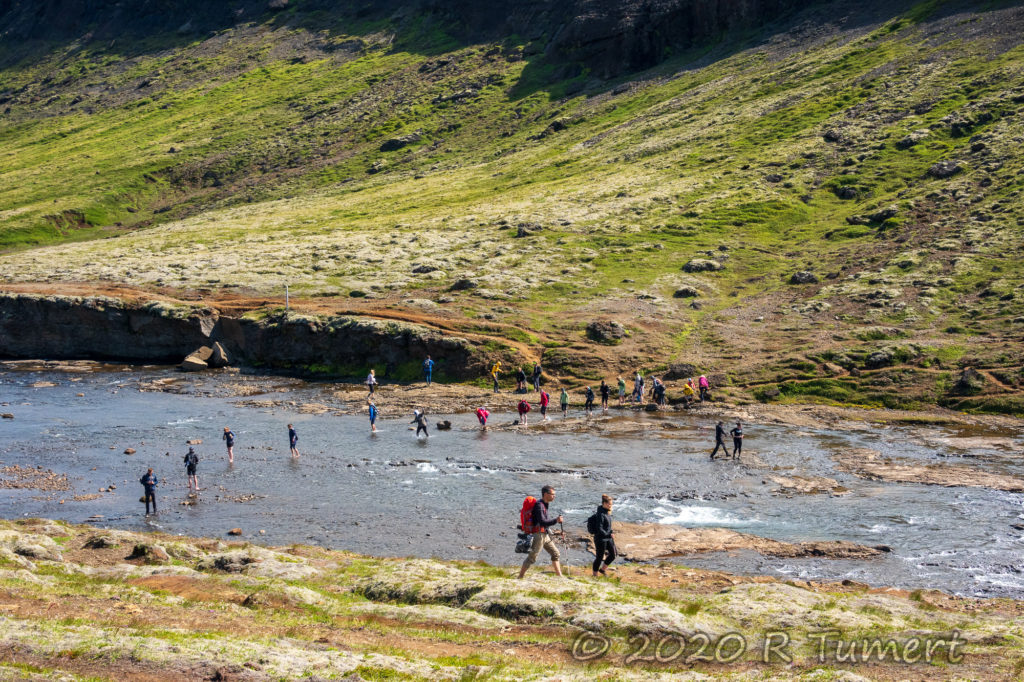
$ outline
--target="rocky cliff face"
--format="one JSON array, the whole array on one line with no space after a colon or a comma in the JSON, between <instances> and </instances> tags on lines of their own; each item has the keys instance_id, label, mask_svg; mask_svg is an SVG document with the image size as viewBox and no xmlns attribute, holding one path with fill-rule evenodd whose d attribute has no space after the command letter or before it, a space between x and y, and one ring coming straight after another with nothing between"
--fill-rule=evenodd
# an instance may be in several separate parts
<instances>
[{"instance_id":1,"label":"rocky cliff face","mask_svg":"<svg viewBox=\"0 0 1024 682\"><path fill-rule=\"evenodd\" d=\"M358 373L371 366L385 367L384 376L401 378L401 372L415 372L423 358L429 353L452 378L468 378L482 374L486 357L465 339L446 336L427 328L404 323L345 316L324 319L294 315L278 315L259 320L221 316L209 308L173 306L157 302L134 306L116 299L101 297L88 298L10 294L0 296L0 357L67 359L109 359L154 362L177 362L198 347L220 341L235 362L270 369L284 369L308 373Z\"/></svg>"},{"instance_id":2,"label":"rocky cliff face","mask_svg":"<svg viewBox=\"0 0 1024 682\"><path fill-rule=\"evenodd\" d=\"M178 0L47 0L42 2L0 0L0 35L6 40L78 40L129 41L160 34L196 35L275 15L284 23L308 22L315 12L318 22L328 17L342 28L354 19L389 19L397 32L424 19L441 23L443 28L467 41L492 40L513 35L533 43L533 53L545 52L549 59L588 68L595 76L608 77L652 66L676 51L700 44L731 31L751 29L813 4L816 0L572 0L563 3L556 0L383 0L341 3L325 0L229 0L214 3Z\"/></svg>"}]
</instances>

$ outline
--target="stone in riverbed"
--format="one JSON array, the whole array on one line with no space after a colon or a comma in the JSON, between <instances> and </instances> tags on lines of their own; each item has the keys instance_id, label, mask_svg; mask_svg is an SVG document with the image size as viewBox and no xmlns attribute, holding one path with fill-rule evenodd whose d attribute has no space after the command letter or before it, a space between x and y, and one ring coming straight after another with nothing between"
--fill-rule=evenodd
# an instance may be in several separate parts
<instances>
[{"instance_id":1,"label":"stone in riverbed","mask_svg":"<svg viewBox=\"0 0 1024 682\"><path fill-rule=\"evenodd\" d=\"M228 366L230 363L229 357L226 351L219 342L215 342L212 348L212 352L208 361L208 366L218 368Z\"/></svg>"}]
</instances>

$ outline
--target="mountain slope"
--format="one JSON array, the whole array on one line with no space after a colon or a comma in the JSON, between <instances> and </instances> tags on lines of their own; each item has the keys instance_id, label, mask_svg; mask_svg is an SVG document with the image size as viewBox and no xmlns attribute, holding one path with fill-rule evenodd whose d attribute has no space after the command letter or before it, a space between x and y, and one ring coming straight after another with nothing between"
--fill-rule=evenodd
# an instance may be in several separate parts
<instances>
[{"instance_id":1,"label":"mountain slope","mask_svg":"<svg viewBox=\"0 0 1024 682\"><path fill-rule=\"evenodd\" d=\"M1019 151L1024 107L1024 9L1017 3L956 4L930 1L911 6L814 4L759 31L727 33L645 71L603 81L599 64L545 54L551 35L511 36L471 42L460 23L411 5L384 18L328 19L296 9L169 46L124 51L87 42L67 42L0 71L2 165L0 207L0 270L8 282L114 281L138 287L278 294L284 285L325 305L422 310L534 345L550 369L584 379L640 364L696 363L761 399L816 399L896 405L939 401L959 407L1020 411L1021 244L1024 161ZM617 320L629 335L594 343L584 329L595 320ZM966 365L992 369L973 385L953 385Z\"/></svg>"}]
</instances>

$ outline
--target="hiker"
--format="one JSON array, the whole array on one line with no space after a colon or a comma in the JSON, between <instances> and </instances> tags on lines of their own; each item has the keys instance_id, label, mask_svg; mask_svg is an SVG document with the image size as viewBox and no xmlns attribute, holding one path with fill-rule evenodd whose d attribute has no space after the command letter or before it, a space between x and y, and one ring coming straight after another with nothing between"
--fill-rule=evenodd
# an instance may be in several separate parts
<instances>
[{"instance_id":1,"label":"hiker","mask_svg":"<svg viewBox=\"0 0 1024 682\"><path fill-rule=\"evenodd\" d=\"M624 379L620 376L618 376L617 379L618 395L619 405L621 408L624 404L626 392L626 383Z\"/></svg>"},{"instance_id":2,"label":"hiker","mask_svg":"<svg viewBox=\"0 0 1024 682\"><path fill-rule=\"evenodd\" d=\"M189 447L188 453L184 456L183 460L186 467L187 485L190 492L194 489L197 493L199 491L196 472L199 459L193 448Z\"/></svg>"},{"instance_id":3,"label":"hiker","mask_svg":"<svg viewBox=\"0 0 1024 682\"><path fill-rule=\"evenodd\" d=\"M585 411L588 417L592 415L594 401L595 395L593 391L590 386L587 386L584 391L585 399Z\"/></svg>"},{"instance_id":4,"label":"hiker","mask_svg":"<svg viewBox=\"0 0 1024 682\"><path fill-rule=\"evenodd\" d=\"M546 391L542 390L540 392L540 408L543 421L548 421L550 420L547 414L547 410L550 400L549 394Z\"/></svg>"},{"instance_id":5,"label":"hiker","mask_svg":"<svg viewBox=\"0 0 1024 682\"><path fill-rule=\"evenodd\" d=\"M719 447L721 447L724 453L728 454L728 450L724 440L725 434L724 426L722 421L718 421L715 431L716 446L710 456L713 461L718 451Z\"/></svg>"},{"instance_id":6,"label":"hiker","mask_svg":"<svg viewBox=\"0 0 1024 682\"><path fill-rule=\"evenodd\" d=\"M288 433L291 456L297 459L300 455L297 449L297 439L298 441L297 433L294 428L292 424L288 424Z\"/></svg>"},{"instance_id":7,"label":"hiker","mask_svg":"<svg viewBox=\"0 0 1024 682\"><path fill-rule=\"evenodd\" d=\"M638 402L642 405L644 401L643 397L644 395L644 379L639 369L637 369L634 378L633 401Z\"/></svg>"},{"instance_id":8,"label":"hiker","mask_svg":"<svg viewBox=\"0 0 1024 682\"><path fill-rule=\"evenodd\" d=\"M425 413L417 409L418 410L414 410L414 418L409 424L416 423L417 425L416 432L416 436L418 439L421 429L427 438L429 438L429 434L427 430L427 425L425 417Z\"/></svg>"},{"instance_id":9,"label":"hiker","mask_svg":"<svg viewBox=\"0 0 1024 682\"><path fill-rule=\"evenodd\" d=\"M532 381L535 391L540 392L540 386L542 371L543 371L540 362L536 362L534 366L532 374Z\"/></svg>"},{"instance_id":10,"label":"hiker","mask_svg":"<svg viewBox=\"0 0 1024 682\"><path fill-rule=\"evenodd\" d=\"M432 372L435 364L430 355L427 355L425 360L423 364L423 370L427 386L430 386L432 382Z\"/></svg>"},{"instance_id":11,"label":"hiker","mask_svg":"<svg viewBox=\"0 0 1024 682\"><path fill-rule=\"evenodd\" d=\"M601 403L604 414L608 412L608 402L610 394L610 388L603 378L601 384L599 390L601 398Z\"/></svg>"},{"instance_id":12,"label":"hiker","mask_svg":"<svg viewBox=\"0 0 1024 682\"><path fill-rule=\"evenodd\" d=\"M696 399L696 395L695 391L693 387L690 383L683 383L682 394L684 403L687 408L691 406L692 402Z\"/></svg>"},{"instance_id":13,"label":"hiker","mask_svg":"<svg viewBox=\"0 0 1024 682\"><path fill-rule=\"evenodd\" d=\"M371 396L373 396L375 392L375 388L378 384L375 375L375 369L370 369L369 373L366 378L365 382L368 388L369 394Z\"/></svg>"},{"instance_id":14,"label":"hiker","mask_svg":"<svg viewBox=\"0 0 1024 682\"><path fill-rule=\"evenodd\" d=\"M152 513L156 515L157 509L155 495L155 488L158 484L158 479L154 474L152 468L149 468L146 473L140 478L140 482L144 487L144 500L146 507L146 516L150 516L150 505L152 505Z\"/></svg>"},{"instance_id":15,"label":"hiker","mask_svg":"<svg viewBox=\"0 0 1024 682\"><path fill-rule=\"evenodd\" d=\"M735 427L729 432L733 439L733 451L732 455L733 459L739 459L742 450L743 436L743 429L740 421L737 421Z\"/></svg>"},{"instance_id":16,"label":"hiker","mask_svg":"<svg viewBox=\"0 0 1024 682\"><path fill-rule=\"evenodd\" d=\"M563 414L563 418L567 418L567 411L569 403L569 398L568 393L565 387L562 387L561 392L560 400L560 404L561 410Z\"/></svg>"},{"instance_id":17,"label":"hiker","mask_svg":"<svg viewBox=\"0 0 1024 682\"><path fill-rule=\"evenodd\" d=\"M545 485L542 489L542 495L540 501L530 497L526 498L521 515L521 523L523 532L532 535L531 549L523 563L519 575L519 579L523 578L527 570L536 560L542 548L549 553L555 573L560 577L562 576L559 560L560 554L549 532L550 526L563 523L563 517L559 516L555 519L549 519L548 514L549 505L555 497L555 489L549 485ZM528 503L533 500L532 508ZM525 518L528 513L529 519Z\"/></svg>"},{"instance_id":18,"label":"hiker","mask_svg":"<svg viewBox=\"0 0 1024 682\"><path fill-rule=\"evenodd\" d=\"M519 415L519 423L522 427L527 425L527 417L528 413L531 409L530 404L524 399L520 400L517 406L517 410Z\"/></svg>"},{"instance_id":19,"label":"hiker","mask_svg":"<svg viewBox=\"0 0 1024 682\"><path fill-rule=\"evenodd\" d=\"M602 501L595 514L587 520L588 530L592 535L595 549L595 559L592 566L593 576L606 575L607 566L616 558L616 552L610 515L612 510L613 500L608 494L602 494Z\"/></svg>"},{"instance_id":20,"label":"hiker","mask_svg":"<svg viewBox=\"0 0 1024 682\"><path fill-rule=\"evenodd\" d=\"M369 419L371 427L371 432L376 434L377 430L375 424L375 422L378 416L378 410L375 404L372 399L368 398L367 402L368 406Z\"/></svg>"},{"instance_id":21,"label":"hiker","mask_svg":"<svg viewBox=\"0 0 1024 682\"><path fill-rule=\"evenodd\" d=\"M709 382L705 375L701 375L698 380L699 388L699 395L701 402L710 401Z\"/></svg>"},{"instance_id":22,"label":"hiker","mask_svg":"<svg viewBox=\"0 0 1024 682\"><path fill-rule=\"evenodd\" d=\"M235 434L231 431L229 427L225 426L223 435L222 437L226 444L227 451L229 458L229 463L233 463L233 448L235 440Z\"/></svg>"},{"instance_id":23,"label":"hiker","mask_svg":"<svg viewBox=\"0 0 1024 682\"><path fill-rule=\"evenodd\" d=\"M526 386L527 376L525 371L522 366L517 368L516 377L516 381L517 385L516 392L519 393L526 393Z\"/></svg>"},{"instance_id":24,"label":"hiker","mask_svg":"<svg viewBox=\"0 0 1024 682\"><path fill-rule=\"evenodd\" d=\"M487 422L490 413L486 409L483 405L476 410L476 415L478 419L481 426L481 430L486 430Z\"/></svg>"},{"instance_id":25,"label":"hiker","mask_svg":"<svg viewBox=\"0 0 1024 682\"><path fill-rule=\"evenodd\" d=\"M501 369L501 365L500 361L496 361L492 368L490 373L493 381L493 389L494 393L499 393L499 376Z\"/></svg>"},{"instance_id":26,"label":"hiker","mask_svg":"<svg viewBox=\"0 0 1024 682\"><path fill-rule=\"evenodd\" d=\"M666 405L666 388L663 382L661 382L658 378L654 378L654 382L653 395L655 403L658 405L659 409L664 409Z\"/></svg>"}]
</instances>

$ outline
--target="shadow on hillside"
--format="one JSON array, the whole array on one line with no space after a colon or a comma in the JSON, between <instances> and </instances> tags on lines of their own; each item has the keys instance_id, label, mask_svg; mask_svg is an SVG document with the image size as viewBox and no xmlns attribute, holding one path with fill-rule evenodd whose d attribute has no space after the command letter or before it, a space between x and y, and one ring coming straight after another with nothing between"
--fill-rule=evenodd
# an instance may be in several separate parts
<instances>
[{"instance_id":1,"label":"shadow on hillside","mask_svg":"<svg viewBox=\"0 0 1024 682\"><path fill-rule=\"evenodd\" d=\"M527 64L509 97L513 102L544 90L554 99L579 93L595 96L638 76L657 78L702 67L759 45L779 54L831 39L838 30L847 32L901 18L904 25L964 11L982 12L1021 3L942 0L869 0L855 4L845 0L760 0L740 6L730 0L670 0L651 10L642 0L490 0L455 0L419 3L408 0L249 0L153 2L149 0L57 0L43 5L15 0L0 0L0 69L31 60L69 42L127 59L175 49L207 39L212 34L244 24L257 24L272 29L302 30L322 34L328 47L332 38L393 33L392 49L431 57L479 43L503 43L507 50L519 50Z\"/></svg>"}]
</instances>

